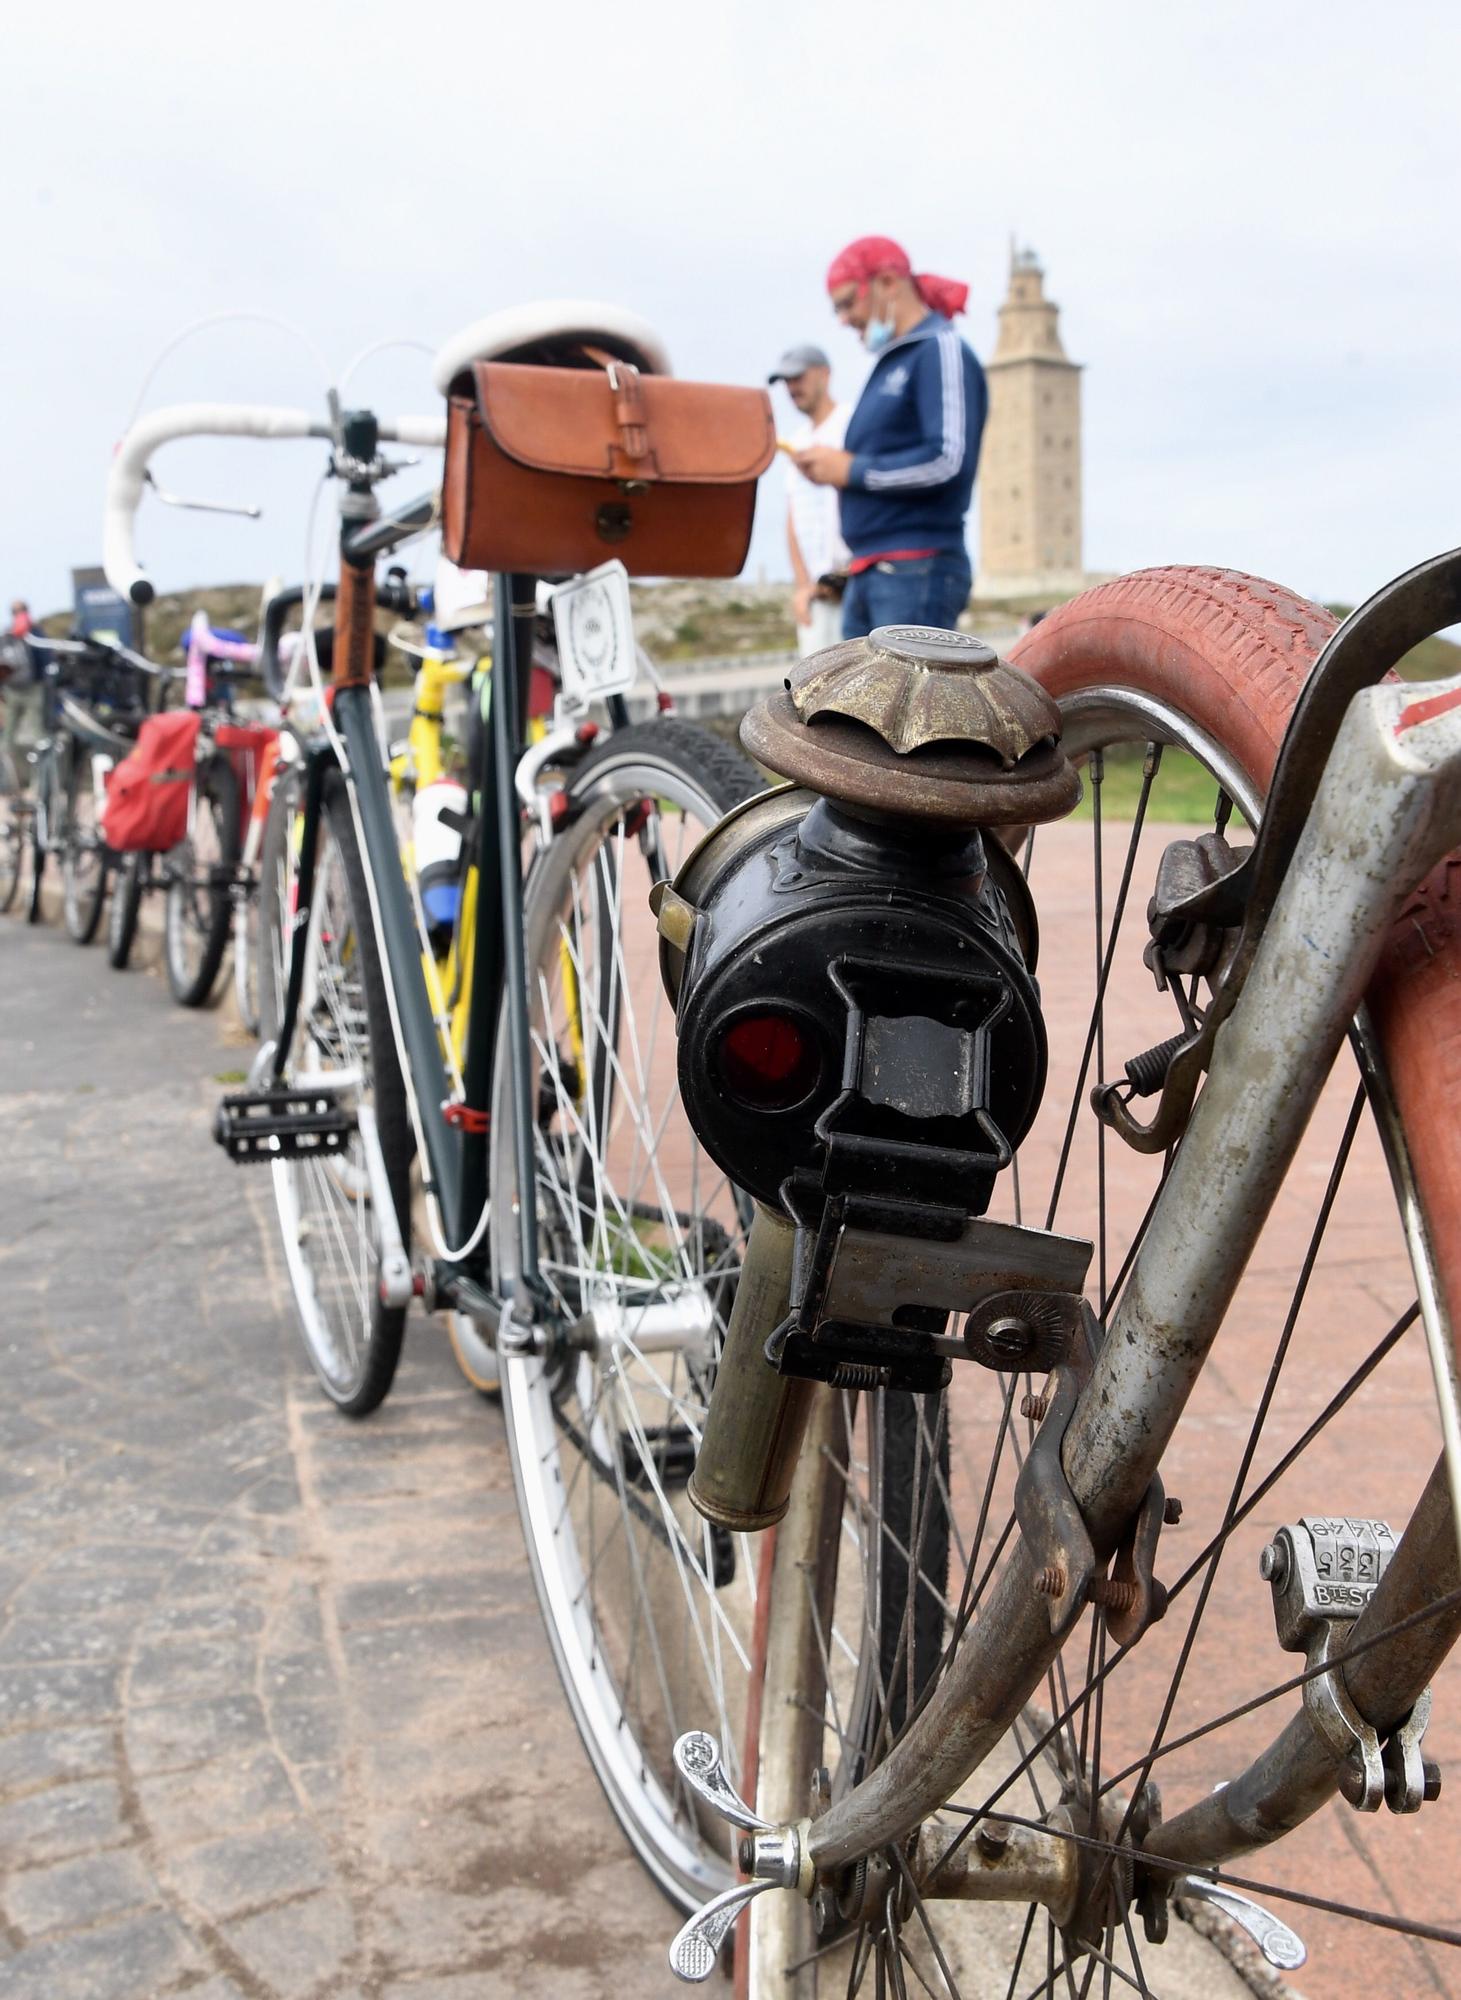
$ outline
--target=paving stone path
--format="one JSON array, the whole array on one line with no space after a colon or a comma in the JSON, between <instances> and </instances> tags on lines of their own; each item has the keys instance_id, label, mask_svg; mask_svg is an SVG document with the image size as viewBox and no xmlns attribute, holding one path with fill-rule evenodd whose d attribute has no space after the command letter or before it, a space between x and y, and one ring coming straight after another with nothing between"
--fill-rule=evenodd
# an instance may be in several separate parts
<instances>
[{"instance_id":1,"label":"paving stone path","mask_svg":"<svg viewBox=\"0 0 1461 2000\"><path fill-rule=\"evenodd\" d=\"M218 1015L185 1015L146 971L118 976L59 931L0 922L0 1970L3 2000L304 2000L304 1995L433 2000L668 1994L661 1953L677 1920L625 1849L582 1758L559 1694L523 1561L499 1413L463 1384L436 1329L414 1325L396 1391L376 1419L352 1425L325 1404L298 1349L273 1237L267 1178L230 1169L207 1135L217 1076L242 1063Z\"/></svg>"}]
</instances>

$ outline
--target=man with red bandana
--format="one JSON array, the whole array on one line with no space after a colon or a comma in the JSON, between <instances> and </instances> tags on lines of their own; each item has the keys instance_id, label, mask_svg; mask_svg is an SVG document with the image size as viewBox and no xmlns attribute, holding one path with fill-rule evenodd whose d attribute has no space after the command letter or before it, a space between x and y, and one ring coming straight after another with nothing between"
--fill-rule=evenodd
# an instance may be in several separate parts
<instances>
[{"instance_id":1,"label":"man with red bandana","mask_svg":"<svg viewBox=\"0 0 1461 2000\"><path fill-rule=\"evenodd\" d=\"M844 449L815 445L796 454L796 464L809 480L839 488L842 536L851 551L850 580L843 602L843 637L859 637L884 624L923 624L952 629L968 598L973 576L964 535L988 401L983 369L951 322L967 302L967 285L913 271L904 249L884 236L856 239L833 260L827 275L827 289L838 320L858 331L875 362L847 429Z\"/></svg>"}]
</instances>

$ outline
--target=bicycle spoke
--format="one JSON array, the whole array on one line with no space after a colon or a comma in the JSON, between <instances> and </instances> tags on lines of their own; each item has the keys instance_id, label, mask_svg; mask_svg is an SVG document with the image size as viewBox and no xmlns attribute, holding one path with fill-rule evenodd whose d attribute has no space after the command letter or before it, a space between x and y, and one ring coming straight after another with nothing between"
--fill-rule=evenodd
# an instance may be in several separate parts
<instances>
[{"instance_id":1,"label":"bicycle spoke","mask_svg":"<svg viewBox=\"0 0 1461 2000\"><path fill-rule=\"evenodd\" d=\"M1148 1855L1143 1864L1146 1868L1158 1870L1176 1879L1187 1876L1225 1886L1259 1898L1271 1898L1342 1916L1404 1935L1461 1948L1461 1930L1421 1920L1407 1918L1324 1897L1275 1883L1247 1878L1218 1866L1202 1867ZM1123 1852L1110 1840L1085 1836L1012 1813L1001 1815L1011 1823L1113 1858ZM1133 1962L1140 1979L1140 1960L1128 1927L1128 1942L1132 1947ZM1434 1615L1439 1606L1429 1606L1424 1615ZM1461 1589L1449 1601L1461 1600Z\"/></svg>"},{"instance_id":2,"label":"bicycle spoke","mask_svg":"<svg viewBox=\"0 0 1461 2000\"><path fill-rule=\"evenodd\" d=\"M1113 968L1142 829L1153 782L1160 763L1161 745L1148 744L1141 792L1138 799L1109 934L1101 962L1092 1015L1086 1036L1044 1227L1053 1230L1078 1117L1084 1103L1084 1090L1104 1008L1105 995Z\"/></svg>"},{"instance_id":3,"label":"bicycle spoke","mask_svg":"<svg viewBox=\"0 0 1461 2000\"><path fill-rule=\"evenodd\" d=\"M621 1457L616 1452L613 1464L614 1480L624 1534L633 1572L637 1597L644 1594L642 1554L630 1524L630 1513ZM669 1678L658 1641L657 1631L651 1618L650 1623L651 1641L663 1712L668 1726L677 1734L676 1706Z\"/></svg>"},{"instance_id":4,"label":"bicycle spoke","mask_svg":"<svg viewBox=\"0 0 1461 2000\"><path fill-rule=\"evenodd\" d=\"M1169 1589L1169 1606L1201 1572L1217 1545L1242 1523L1332 1418L1346 1405L1419 1316L1419 1306L1413 1303L1396 1321L1321 1412L1248 1495L1218 1536L1211 1539ZM1067 1711L1057 1714L1029 1751L978 1808L959 1808L950 1803L948 1811L967 1811L971 1817L942 1858L945 1862L968 1836L976 1819L991 1810L1095 1694L1096 1688L1117 1669L1134 1647L1125 1645L1109 1658L1096 1680L1073 1699ZM1242 1713L1303 1682L1307 1676L1301 1675L1243 1708ZM1107 1792L1138 1769L1141 1761L1106 1782ZM1216 1724L1203 1727L1197 1734L1208 1735Z\"/></svg>"},{"instance_id":5,"label":"bicycle spoke","mask_svg":"<svg viewBox=\"0 0 1461 2000\"><path fill-rule=\"evenodd\" d=\"M1011 1972L1005 2000L1013 2000L1017 1990L1019 1976L1040 1906L1032 1902L1028 1909L1025 1923Z\"/></svg>"},{"instance_id":6,"label":"bicycle spoke","mask_svg":"<svg viewBox=\"0 0 1461 2000\"><path fill-rule=\"evenodd\" d=\"M923 1900L913 1882L901 1849L895 1845L892 1850L893 1859L906 1889L910 1894L914 1910L937 1962L952 2000L959 2000L958 1989L945 1956L931 1927Z\"/></svg>"},{"instance_id":7,"label":"bicycle spoke","mask_svg":"<svg viewBox=\"0 0 1461 2000\"><path fill-rule=\"evenodd\" d=\"M1353 1101L1267 1377L1232 1486L1219 1535L1203 1578L1153 1735L1151 1753L1159 1749L1174 1708L1242 1494L1276 1390L1350 1154L1366 1098L1362 1083ZM1121 1822L1120 1835L1126 1832L1152 1760L1150 1753Z\"/></svg>"},{"instance_id":8,"label":"bicycle spoke","mask_svg":"<svg viewBox=\"0 0 1461 2000\"><path fill-rule=\"evenodd\" d=\"M1130 1918L1129 1911L1122 1910L1122 1925L1131 1957L1136 1978L1127 1982L1134 1985L1144 2000L1154 2000L1146 1981ZM1119 1972L1120 1968L1112 1967Z\"/></svg>"},{"instance_id":9,"label":"bicycle spoke","mask_svg":"<svg viewBox=\"0 0 1461 2000\"><path fill-rule=\"evenodd\" d=\"M1095 975L1098 992L1101 986L1104 932L1104 884L1102 858L1102 811L1104 756L1099 748L1093 752L1088 764L1091 783L1093 830L1093 896ZM1103 1121L1097 1120L1097 1296L1104 1299L1107 1292L1106 1175L1106 1129ZM1105 1077L1105 1009L1097 1005L1095 1058L1097 1078Z\"/></svg>"},{"instance_id":10,"label":"bicycle spoke","mask_svg":"<svg viewBox=\"0 0 1461 2000\"><path fill-rule=\"evenodd\" d=\"M1286 1694L1300 1691L1308 1682L1363 1656L1378 1646L1461 1605L1461 1589L1446 1594L1360 1642L1336 1651L1327 1663L1303 1671L1228 1710L1180 1736L1165 1742L1155 1754L1148 1753L1107 1780L1101 1790L1108 1792L1157 1761L1225 1727Z\"/></svg>"},{"instance_id":11,"label":"bicycle spoke","mask_svg":"<svg viewBox=\"0 0 1461 2000\"><path fill-rule=\"evenodd\" d=\"M1420 1940L1461 1948L1461 1931L1425 1921L1406 1918L1323 1897L1265 1881L1260 1881L1215 1870L1212 1879L1246 1894L1285 1901L1326 1913L1346 1917L1373 1927Z\"/></svg>"},{"instance_id":12,"label":"bicycle spoke","mask_svg":"<svg viewBox=\"0 0 1461 2000\"><path fill-rule=\"evenodd\" d=\"M1247 1517L1338 1411L1344 1406L1419 1316L1418 1305L1413 1304L1392 1326L1386 1335L1321 1413L1244 1500L1232 1516L1172 1585L1169 1594L1169 1604L1194 1580L1221 1542ZM1301 1685L1311 1676L1303 1673L1233 1713L1242 1714L1279 1694ZM1456 1600L1453 1596L1396 1626L1393 1631L1403 1630ZM1108 1790L1141 1767L1139 1762L1107 1782ZM1222 1724L1223 1719L1200 1728L1182 1741L1194 1740ZM1132 1649L1124 1647L1107 1665L1108 1674ZM1354 1648L1355 1658L1370 1646ZM1335 1655L1337 1661L1351 1654Z\"/></svg>"},{"instance_id":13,"label":"bicycle spoke","mask_svg":"<svg viewBox=\"0 0 1461 2000\"><path fill-rule=\"evenodd\" d=\"M919 1505L917 1523L907 1550L898 1549L907 1565L908 1582L896 1651L887 1678L889 1696L897 1684L901 1670L906 1683L906 1713L914 1707L915 1691L913 1684L914 1658L913 1636L915 1613L921 1592L936 1596L946 1617L949 1608L943 1593L935 1591L921 1569L917 1554L926 1545L938 1485L930 1478ZM924 1439L923 1409L915 1404L918 1420L915 1427L913 1497L918 1501ZM874 1760L893 1736L891 1701L885 1700L883 1714L873 1752ZM940 1396L935 1438L928 1454L936 1462L938 1440L942 1437L947 1414L946 1401ZM896 1540L884 1526L887 1540L897 1547Z\"/></svg>"}]
</instances>

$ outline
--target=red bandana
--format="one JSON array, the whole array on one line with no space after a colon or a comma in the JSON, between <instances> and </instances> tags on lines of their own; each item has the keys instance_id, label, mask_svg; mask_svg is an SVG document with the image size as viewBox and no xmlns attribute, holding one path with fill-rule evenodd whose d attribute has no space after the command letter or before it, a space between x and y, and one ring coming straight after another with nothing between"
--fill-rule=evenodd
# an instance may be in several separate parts
<instances>
[{"instance_id":1,"label":"red bandana","mask_svg":"<svg viewBox=\"0 0 1461 2000\"><path fill-rule=\"evenodd\" d=\"M828 270L826 283L829 291L853 281L861 286L882 273L911 278L921 298L930 309L949 318L964 311L968 295L968 285L932 274L913 274L907 253L892 239L880 236L864 236L850 243L834 258Z\"/></svg>"}]
</instances>

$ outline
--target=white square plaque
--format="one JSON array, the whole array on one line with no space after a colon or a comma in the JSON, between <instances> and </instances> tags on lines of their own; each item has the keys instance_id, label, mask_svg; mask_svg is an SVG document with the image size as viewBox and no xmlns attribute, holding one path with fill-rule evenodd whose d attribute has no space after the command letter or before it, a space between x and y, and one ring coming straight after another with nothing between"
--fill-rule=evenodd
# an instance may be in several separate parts
<instances>
[{"instance_id":1,"label":"white square plaque","mask_svg":"<svg viewBox=\"0 0 1461 2000\"><path fill-rule=\"evenodd\" d=\"M612 560L552 590L552 606L565 702L576 709L631 687L637 676L637 662L627 570L619 560Z\"/></svg>"}]
</instances>

